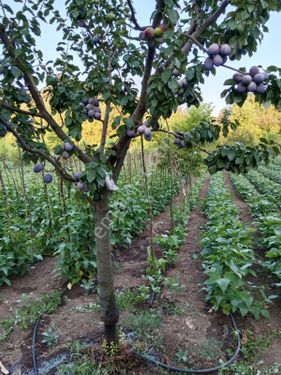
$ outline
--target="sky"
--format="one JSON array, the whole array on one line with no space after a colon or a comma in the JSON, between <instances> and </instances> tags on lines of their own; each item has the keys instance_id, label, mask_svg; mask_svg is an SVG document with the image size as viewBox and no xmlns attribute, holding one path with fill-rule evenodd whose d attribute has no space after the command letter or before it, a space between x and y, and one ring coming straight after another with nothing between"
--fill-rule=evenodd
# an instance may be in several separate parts
<instances>
[{"instance_id":1,"label":"sky","mask_svg":"<svg viewBox=\"0 0 281 375\"><path fill-rule=\"evenodd\" d=\"M271 17L267 24L270 32L265 34L264 39L257 51L252 57L244 57L238 61L229 61L228 65L238 68L244 66L249 69L252 65L261 65L264 69L270 65L281 66L281 50L280 46L281 16L281 12L279 13L272 13ZM223 84L225 80L231 78L233 72L220 66L217 70L216 76L211 75L206 77L205 84L201 86L204 102L211 103L214 107L214 114L217 114L225 105L224 99L220 99L220 94L225 88ZM42 30L42 36L39 41L39 45L43 51L45 61L55 59L56 55L56 45L59 40L60 42L60 34L53 29L45 25ZM136 10L139 23L145 25L149 24L149 19L154 9L155 1L149 0L133 0L134 6ZM61 4L65 3L60 0L56 0L56 3L59 4L59 8L62 8Z\"/></svg>"}]
</instances>

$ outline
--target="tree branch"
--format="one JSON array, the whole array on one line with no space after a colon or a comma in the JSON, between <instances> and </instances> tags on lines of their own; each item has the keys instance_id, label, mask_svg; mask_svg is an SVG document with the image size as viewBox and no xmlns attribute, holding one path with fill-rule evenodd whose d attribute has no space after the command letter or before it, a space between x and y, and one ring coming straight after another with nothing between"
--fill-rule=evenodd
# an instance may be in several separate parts
<instances>
[{"instance_id":1,"label":"tree branch","mask_svg":"<svg viewBox=\"0 0 281 375\"><path fill-rule=\"evenodd\" d=\"M33 113L29 111L23 110L24 109L14 107L4 103L2 103L1 102L0 107L3 107L5 109L9 110L9 111L18 113L28 115L34 117L44 118L43 117L40 113Z\"/></svg>"},{"instance_id":2,"label":"tree branch","mask_svg":"<svg viewBox=\"0 0 281 375\"><path fill-rule=\"evenodd\" d=\"M198 47L206 53L209 51L197 40L191 35L187 33L184 33L184 35L194 43L197 45L198 45Z\"/></svg>"},{"instance_id":3,"label":"tree branch","mask_svg":"<svg viewBox=\"0 0 281 375\"><path fill-rule=\"evenodd\" d=\"M228 65L223 64L222 67L226 68L230 70L234 71L243 75L247 75L247 72L244 72L238 69L232 67Z\"/></svg>"},{"instance_id":4,"label":"tree branch","mask_svg":"<svg viewBox=\"0 0 281 375\"><path fill-rule=\"evenodd\" d=\"M133 5L132 0L127 0L128 7L130 8L131 14L131 20L134 25L135 25L135 29L140 31L145 30L146 27L141 27L138 22L136 16L136 12Z\"/></svg>"},{"instance_id":5,"label":"tree branch","mask_svg":"<svg viewBox=\"0 0 281 375\"><path fill-rule=\"evenodd\" d=\"M15 54L15 48L9 38L5 30L4 26L0 23L0 38L6 49L8 53L13 60L15 65L22 71L26 84L28 87L31 95L42 118L48 123L59 138L63 141L67 140L68 138L67 134L63 130L56 122L46 108L43 100L38 90L31 73ZM92 159L79 148L74 144L74 152L80 160L85 163L89 163Z\"/></svg>"},{"instance_id":6,"label":"tree branch","mask_svg":"<svg viewBox=\"0 0 281 375\"><path fill-rule=\"evenodd\" d=\"M195 39L197 39L210 25L214 23L225 10L228 5L230 4L230 0L225 0L216 11L212 14L193 32L191 36ZM190 38L182 48L182 54L187 55L190 50L191 50L193 42Z\"/></svg>"},{"instance_id":7,"label":"tree branch","mask_svg":"<svg viewBox=\"0 0 281 375\"><path fill-rule=\"evenodd\" d=\"M196 15L199 16L201 15L201 10L198 0L195 0L194 6L194 10Z\"/></svg>"},{"instance_id":8,"label":"tree branch","mask_svg":"<svg viewBox=\"0 0 281 375\"><path fill-rule=\"evenodd\" d=\"M196 22L192 23L189 29L185 34L186 34L188 40L184 43L181 49L183 54L187 55L188 53L191 49L193 42L195 43L202 49L206 52L206 51L202 44L199 43L197 39L206 28L216 21L219 16L223 13L227 6L228 5L230 4L230 0L225 0L217 10L217 11L210 15L202 25L197 28L198 26ZM164 65L165 68L169 67L173 60L174 55L172 54L166 61ZM158 73L159 69L157 69Z\"/></svg>"},{"instance_id":9,"label":"tree branch","mask_svg":"<svg viewBox=\"0 0 281 375\"><path fill-rule=\"evenodd\" d=\"M111 108L111 104L107 102L105 112L105 116L103 121L102 132L100 146L99 148L103 151L104 151L105 143L106 145L107 132L110 116Z\"/></svg>"},{"instance_id":10,"label":"tree branch","mask_svg":"<svg viewBox=\"0 0 281 375\"><path fill-rule=\"evenodd\" d=\"M40 149L35 148L27 144L19 133L15 130L14 125L7 121L1 117L0 116L0 121L15 137L22 148L23 149L28 152L39 156L51 163L62 177L66 180L70 181L71 182L77 182L77 179L68 174L65 170L52 156Z\"/></svg>"},{"instance_id":11,"label":"tree branch","mask_svg":"<svg viewBox=\"0 0 281 375\"><path fill-rule=\"evenodd\" d=\"M151 75L153 66L154 56L155 58L156 48L153 46L149 46L146 59L144 73L142 81L141 88L140 98L137 106L131 117L131 118L137 126L142 119L145 113L147 108L146 99L149 79ZM122 168L126 155L128 149L132 138L125 136L120 138L115 147L117 154L115 157L110 160L111 165L115 164L115 168L113 174L113 178L117 180ZM157 0L156 5L156 9L154 13L154 19L153 17L152 27L155 28L159 25L162 19L165 5L165 0Z\"/></svg>"},{"instance_id":12,"label":"tree branch","mask_svg":"<svg viewBox=\"0 0 281 375\"><path fill-rule=\"evenodd\" d=\"M111 103L107 103L106 105L105 116L103 122L101 140L100 144L100 148L103 152L104 151L105 143L106 143L107 131L110 117L111 107ZM111 52L110 53L108 61L108 82L110 88L112 84L112 61L114 57L115 51L115 49Z\"/></svg>"}]
</instances>

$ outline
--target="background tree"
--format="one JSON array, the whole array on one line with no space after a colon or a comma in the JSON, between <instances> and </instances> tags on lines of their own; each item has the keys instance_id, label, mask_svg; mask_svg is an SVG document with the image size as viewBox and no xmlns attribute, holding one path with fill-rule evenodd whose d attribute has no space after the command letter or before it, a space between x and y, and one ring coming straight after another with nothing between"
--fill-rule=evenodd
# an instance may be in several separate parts
<instances>
[{"instance_id":1,"label":"background tree","mask_svg":"<svg viewBox=\"0 0 281 375\"><path fill-rule=\"evenodd\" d=\"M216 66L224 64L230 53L232 59L239 58L241 52L252 55L266 30L265 24L271 11L281 10L281 5L278 0L258 1L226 0L222 1L200 0L182 2L175 0L155 0L155 9L150 20L150 25L139 25L132 0L66 0L63 15L56 9L54 0L28 0L21 4L13 4L9 1L1 1L0 39L1 43L1 136L11 132L26 156L36 163L35 172L41 171L47 161L66 182L75 183L85 197L85 204L90 204L95 211L97 275L106 340L118 342L116 325L119 317L114 294L109 227L103 224L108 221L110 192L114 189L132 139L141 134L147 141L151 140L153 131L168 131L159 127L159 119L168 119L180 104L197 105L201 102L200 86L204 81L205 74L215 74ZM220 146L205 159L211 173L224 168L239 171L256 165L258 161L269 157L268 145L264 144L245 150L239 144L234 147ZM222 128L211 122L204 121L190 132L174 133L176 143L183 148L198 147L218 139L221 130L227 133L228 124L224 124ZM43 23L54 24L64 35L57 48L58 56L55 61L45 61L42 51L36 46ZM98 121L102 129L98 146L85 147L79 144L85 120ZM281 70L270 66L269 84L266 92L258 95L260 101L271 102L280 107L280 81L273 73L280 74ZM247 92L238 92L233 78L227 82L231 87L224 92L228 103L236 102L242 104L247 96ZM84 166L84 170L78 172L64 166L62 159L78 158ZM53 149L45 143L45 135L50 132L61 143ZM204 69L201 58L206 56L207 51L210 55ZM46 183L52 182L52 175L48 173L43 177ZM225 44L221 47L212 45L211 52L205 49L212 43ZM115 131L111 138L107 137L109 126ZM118 115L110 118L113 107L118 111ZM141 78L140 90L135 82L137 77ZM105 112L101 114L100 102L104 104Z\"/></svg>"},{"instance_id":2,"label":"background tree","mask_svg":"<svg viewBox=\"0 0 281 375\"><path fill-rule=\"evenodd\" d=\"M254 97L248 97L242 106L234 105L228 117L229 121L236 121L240 124L236 131L231 130L229 134L226 138L221 137L223 143L243 142L250 145L255 145L259 143L259 139L263 137L269 140L279 140L279 136L281 123L281 112L271 105L266 107L255 101Z\"/></svg>"}]
</instances>

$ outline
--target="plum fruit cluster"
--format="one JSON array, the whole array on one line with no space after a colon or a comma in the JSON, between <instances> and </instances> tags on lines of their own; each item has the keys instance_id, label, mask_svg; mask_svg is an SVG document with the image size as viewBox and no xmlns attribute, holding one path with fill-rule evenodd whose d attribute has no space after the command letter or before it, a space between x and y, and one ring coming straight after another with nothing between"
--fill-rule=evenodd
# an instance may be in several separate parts
<instances>
[{"instance_id":1,"label":"plum fruit cluster","mask_svg":"<svg viewBox=\"0 0 281 375\"><path fill-rule=\"evenodd\" d=\"M204 67L206 70L210 70L215 66L217 67L223 65L227 61L228 57L231 53L231 47L227 44L219 45L215 43L212 43L207 50L207 52L208 56L204 62Z\"/></svg>"},{"instance_id":2,"label":"plum fruit cluster","mask_svg":"<svg viewBox=\"0 0 281 375\"><path fill-rule=\"evenodd\" d=\"M193 137L191 133L192 132L179 133L181 132L176 132L175 135L174 144L180 148L187 148L191 146L192 145L192 141Z\"/></svg>"},{"instance_id":3,"label":"plum fruit cluster","mask_svg":"<svg viewBox=\"0 0 281 375\"><path fill-rule=\"evenodd\" d=\"M269 78L269 74L266 72L261 71L259 67L255 66L252 66L249 71L249 72L244 74L240 73L235 73L233 76L233 80L237 83L236 90L239 93L253 92L254 93L262 94L266 91L267 87L267 82Z\"/></svg>"},{"instance_id":4,"label":"plum fruit cluster","mask_svg":"<svg viewBox=\"0 0 281 375\"><path fill-rule=\"evenodd\" d=\"M90 191L87 183L83 181L81 181L82 177L82 173L79 171L75 173L74 176L78 181L76 184L77 189L85 193L88 193Z\"/></svg>"},{"instance_id":5,"label":"plum fruit cluster","mask_svg":"<svg viewBox=\"0 0 281 375\"><path fill-rule=\"evenodd\" d=\"M163 23L161 23L158 27L154 28L152 26L148 26L145 30L141 31L140 36L139 36L141 40L145 40L149 42L155 41L155 42L159 43L163 43L164 41L163 35L167 29L167 25L166 25Z\"/></svg>"},{"instance_id":6,"label":"plum fruit cluster","mask_svg":"<svg viewBox=\"0 0 281 375\"><path fill-rule=\"evenodd\" d=\"M152 139L152 132L150 128L149 129L149 124L146 120L144 123L137 128L138 134L143 135L146 141L151 141Z\"/></svg>"},{"instance_id":7,"label":"plum fruit cluster","mask_svg":"<svg viewBox=\"0 0 281 375\"><path fill-rule=\"evenodd\" d=\"M90 98L86 98L82 100L82 102L84 106L84 110L89 120L90 121L97 120L101 120L101 111L100 107L99 100L97 97L94 97Z\"/></svg>"},{"instance_id":8,"label":"plum fruit cluster","mask_svg":"<svg viewBox=\"0 0 281 375\"><path fill-rule=\"evenodd\" d=\"M69 159L71 155L71 151L72 152L74 147L73 144L67 141L65 143L64 141L63 150L61 154L61 157L65 160Z\"/></svg>"},{"instance_id":9,"label":"plum fruit cluster","mask_svg":"<svg viewBox=\"0 0 281 375\"><path fill-rule=\"evenodd\" d=\"M127 129L127 133L126 131L127 136L131 138L135 138L138 135L143 135L146 141L151 141L152 139L152 131L158 131L160 127L160 125L158 121L152 118L148 121L144 121L143 124L142 124L138 126L137 130L135 130Z\"/></svg>"},{"instance_id":10,"label":"plum fruit cluster","mask_svg":"<svg viewBox=\"0 0 281 375\"><path fill-rule=\"evenodd\" d=\"M34 166L33 170L35 173L39 173L43 171L44 169L44 165L42 163L38 163ZM53 178L52 174L48 173L44 174L44 175L43 179L46 184L50 184L53 180Z\"/></svg>"}]
</instances>

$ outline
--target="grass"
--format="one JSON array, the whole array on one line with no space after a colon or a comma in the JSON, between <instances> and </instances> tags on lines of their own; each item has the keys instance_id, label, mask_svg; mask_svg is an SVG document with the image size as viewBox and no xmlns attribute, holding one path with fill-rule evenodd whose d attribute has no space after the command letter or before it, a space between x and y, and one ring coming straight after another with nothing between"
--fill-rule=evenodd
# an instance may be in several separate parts
<instances>
[{"instance_id":1,"label":"grass","mask_svg":"<svg viewBox=\"0 0 281 375\"><path fill-rule=\"evenodd\" d=\"M164 282L165 286L168 290L170 292L174 295L184 295L186 292L186 285L180 283L178 275L177 277L166 277Z\"/></svg>"},{"instance_id":2,"label":"grass","mask_svg":"<svg viewBox=\"0 0 281 375\"><path fill-rule=\"evenodd\" d=\"M32 324L43 314L50 314L57 310L57 309L61 303L61 292L57 291L53 291L51 292L42 294L40 299L36 301L31 300L27 295L23 294L22 299L23 303L10 318L0 321L0 327L2 332L0 332L0 341L4 341L10 334L13 330L15 326L19 326L22 329L26 329Z\"/></svg>"},{"instance_id":3,"label":"grass","mask_svg":"<svg viewBox=\"0 0 281 375\"><path fill-rule=\"evenodd\" d=\"M161 321L158 310L149 310L147 311L137 312L137 314L130 317L126 322L126 327L132 330L136 337L135 345L137 349L146 351L147 350L155 349L161 347L162 343L162 339L160 335L159 329L161 325Z\"/></svg>"},{"instance_id":4,"label":"grass","mask_svg":"<svg viewBox=\"0 0 281 375\"><path fill-rule=\"evenodd\" d=\"M145 298L142 295L137 289L135 290L130 289L126 289L124 290L120 290L116 292L116 297L118 306L121 311L127 310L131 311L134 310L135 306L141 303L145 302Z\"/></svg>"},{"instance_id":5,"label":"grass","mask_svg":"<svg viewBox=\"0 0 281 375\"><path fill-rule=\"evenodd\" d=\"M274 337L276 337L276 334L272 332L272 333L255 337L251 331L247 331L245 337L242 347L241 352L241 359L228 368L220 371L218 375L264 375L281 374L281 364L274 364L271 366L265 366L261 360L261 356L264 352L270 345Z\"/></svg>"}]
</instances>

